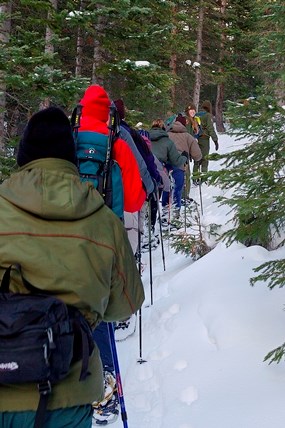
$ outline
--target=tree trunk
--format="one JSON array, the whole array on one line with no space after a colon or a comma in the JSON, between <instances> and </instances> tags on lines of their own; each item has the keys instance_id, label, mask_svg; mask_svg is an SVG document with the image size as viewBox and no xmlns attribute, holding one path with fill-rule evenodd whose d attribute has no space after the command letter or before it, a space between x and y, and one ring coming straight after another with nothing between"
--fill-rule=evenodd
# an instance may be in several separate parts
<instances>
[{"instance_id":1,"label":"tree trunk","mask_svg":"<svg viewBox=\"0 0 285 428\"><path fill-rule=\"evenodd\" d=\"M226 39L225 28L225 21L224 17L226 10L227 0L219 0L219 5L221 16L221 24L222 32L221 30L220 51L219 56L220 64L219 71L220 81L217 86L217 95L215 108L215 112L216 128L218 132L225 132L223 117L224 92L224 82L223 73L224 71L223 66L223 62L225 54L225 43Z\"/></svg>"},{"instance_id":2,"label":"tree trunk","mask_svg":"<svg viewBox=\"0 0 285 428\"><path fill-rule=\"evenodd\" d=\"M170 90L171 103L170 107L173 112L175 110L176 102L176 90L177 70L177 55L174 51L173 53L172 51L169 63L170 71L173 77L173 83ZM178 7L177 6L173 6L172 11L172 23L173 27L171 31L172 35L172 38L175 40L177 33L177 29L176 16L178 11Z\"/></svg>"},{"instance_id":3,"label":"tree trunk","mask_svg":"<svg viewBox=\"0 0 285 428\"><path fill-rule=\"evenodd\" d=\"M196 61L197 65L195 68L195 80L193 94L193 102L197 109L198 109L200 99L201 79L201 71L200 66L202 58L203 35L204 10L203 2L201 1L200 1L198 18L197 35L197 48Z\"/></svg>"},{"instance_id":4,"label":"tree trunk","mask_svg":"<svg viewBox=\"0 0 285 428\"><path fill-rule=\"evenodd\" d=\"M80 25L78 26L77 37L76 57L75 76L77 77L81 77L82 75L83 52L83 30L81 26ZM81 14L84 11L86 2L85 0L81 0L80 5L80 10Z\"/></svg>"},{"instance_id":5,"label":"tree trunk","mask_svg":"<svg viewBox=\"0 0 285 428\"><path fill-rule=\"evenodd\" d=\"M108 24L107 18L106 18L102 16L98 16L98 20L95 24L95 33L98 34L98 38L94 38L94 53L93 57L92 78L92 83L95 83L104 86L104 76L99 74L98 69L102 64L104 61L104 52L101 46L100 39L100 35L101 37L105 29ZM96 4L96 9L99 10L101 6L100 4Z\"/></svg>"},{"instance_id":6,"label":"tree trunk","mask_svg":"<svg viewBox=\"0 0 285 428\"><path fill-rule=\"evenodd\" d=\"M46 28L45 47L45 54L52 56L54 53L54 46L52 42L52 39L54 35L53 31L48 24ZM39 108L41 110L49 107L50 105L50 99L47 97L41 101ZM57 0L50 0L50 3L53 9L53 10L57 10ZM47 69L47 73L51 73L53 67L47 66L46 71ZM53 12L49 11L48 14L48 22L51 17Z\"/></svg>"},{"instance_id":7,"label":"tree trunk","mask_svg":"<svg viewBox=\"0 0 285 428\"><path fill-rule=\"evenodd\" d=\"M170 65L169 63L170 69L174 79L174 83L171 87L171 105L170 107L173 112L175 110L176 98L176 94L175 81L177 77L177 56L176 54L172 54L170 60Z\"/></svg>"},{"instance_id":8,"label":"tree trunk","mask_svg":"<svg viewBox=\"0 0 285 428\"><path fill-rule=\"evenodd\" d=\"M6 137L5 128L5 122L6 100L6 93L5 72L0 69L0 153L5 151L5 135ZM2 46L6 46L9 42L10 38L11 22L11 14L12 6L11 1L3 3L0 3L0 15L5 15L5 19L1 22L0 27L0 41Z\"/></svg>"},{"instance_id":9,"label":"tree trunk","mask_svg":"<svg viewBox=\"0 0 285 428\"><path fill-rule=\"evenodd\" d=\"M224 93L224 83L222 82L217 85L217 95L215 107L215 114L216 130L219 132L225 132L225 130L223 118L223 113Z\"/></svg>"},{"instance_id":10,"label":"tree trunk","mask_svg":"<svg viewBox=\"0 0 285 428\"><path fill-rule=\"evenodd\" d=\"M48 24L46 28L45 47L45 53L48 54L53 55L54 53L54 47L52 41L53 36L54 34L52 29L51 29ZM50 0L51 5L54 10L58 9L57 8L57 0ZM52 14L50 10L48 13L48 20L50 19Z\"/></svg>"}]
</instances>

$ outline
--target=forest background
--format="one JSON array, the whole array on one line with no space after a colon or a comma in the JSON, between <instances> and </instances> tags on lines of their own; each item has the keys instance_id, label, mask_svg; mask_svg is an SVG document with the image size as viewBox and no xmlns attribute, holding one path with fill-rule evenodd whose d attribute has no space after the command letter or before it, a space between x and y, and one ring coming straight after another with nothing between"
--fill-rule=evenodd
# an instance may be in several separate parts
<instances>
[{"instance_id":1,"label":"forest background","mask_svg":"<svg viewBox=\"0 0 285 428\"><path fill-rule=\"evenodd\" d=\"M104 86L112 99L123 98L127 107L127 121L133 126L140 120L147 129L152 120L159 117L166 118L172 112L183 111L188 103L193 102L198 107L205 98L212 102L215 124L218 133L230 132L241 138L246 137L250 143L230 153L210 155L212 160L223 160L223 169L209 173L208 182L223 189L231 189L231 197L219 197L219 203L228 205L234 213L232 227L219 238L228 242L238 241L248 245L260 245L270 250L284 245L285 227L285 155L284 144L285 114L285 0L100 0L7 0L0 3L0 183L17 167L15 158L17 143L25 125L32 114L40 109L50 105L60 105L69 116L88 85L95 83ZM258 276L252 281L265 280L270 288L285 286L285 261L282 259L266 263L257 269ZM284 344L272 356L278 361L285 354ZM183 243L177 243L181 251L186 242L183 236ZM189 241L197 239L190 236Z\"/></svg>"},{"instance_id":2,"label":"forest background","mask_svg":"<svg viewBox=\"0 0 285 428\"><path fill-rule=\"evenodd\" d=\"M282 72L284 78L284 3L280 0L263 1L255 0L116 0L112 1L72 0L11 0L0 2L1 23L0 34L1 49L0 72L0 146L1 150L17 136L32 113L49 104L61 105L69 114L88 85L92 83L103 85L113 99L122 97L129 110L129 119L133 125L139 120L148 126L155 117L166 117L168 113L182 110L192 100L198 107L200 99L210 99L213 104L217 130L224 131L224 112L227 101L245 101L257 96L260 87L267 91L268 84L273 82L280 101L284 101L284 80L281 76Z\"/></svg>"}]
</instances>

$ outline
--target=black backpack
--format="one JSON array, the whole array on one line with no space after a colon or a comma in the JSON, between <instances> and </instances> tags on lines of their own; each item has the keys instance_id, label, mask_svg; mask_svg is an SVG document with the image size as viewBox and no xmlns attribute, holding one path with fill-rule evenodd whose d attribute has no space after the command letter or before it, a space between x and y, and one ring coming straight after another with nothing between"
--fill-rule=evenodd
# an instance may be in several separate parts
<instances>
[{"instance_id":1,"label":"black backpack","mask_svg":"<svg viewBox=\"0 0 285 428\"><path fill-rule=\"evenodd\" d=\"M48 293L37 289L23 277L20 265L16 264L16 269L20 272L22 281L29 294L13 293L9 291L11 266L5 271L0 288L0 384L37 383L40 397L35 420L34 428L39 428L44 425L45 413L49 394L53 385L66 377L73 362L82 360L80 381L86 379L88 372L88 361L94 347L91 328L79 310L66 304Z\"/></svg>"}]
</instances>

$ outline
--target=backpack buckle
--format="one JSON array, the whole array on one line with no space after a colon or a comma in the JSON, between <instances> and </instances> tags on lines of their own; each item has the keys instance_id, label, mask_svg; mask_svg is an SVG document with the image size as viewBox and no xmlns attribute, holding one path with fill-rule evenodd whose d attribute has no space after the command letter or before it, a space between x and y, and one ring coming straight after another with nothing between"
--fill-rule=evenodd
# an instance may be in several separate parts
<instances>
[{"instance_id":1,"label":"backpack buckle","mask_svg":"<svg viewBox=\"0 0 285 428\"><path fill-rule=\"evenodd\" d=\"M46 381L46 382L39 383L38 386L38 390L41 396L42 395L47 395L51 393L51 385L50 381Z\"/></svg>"}]
</instances>

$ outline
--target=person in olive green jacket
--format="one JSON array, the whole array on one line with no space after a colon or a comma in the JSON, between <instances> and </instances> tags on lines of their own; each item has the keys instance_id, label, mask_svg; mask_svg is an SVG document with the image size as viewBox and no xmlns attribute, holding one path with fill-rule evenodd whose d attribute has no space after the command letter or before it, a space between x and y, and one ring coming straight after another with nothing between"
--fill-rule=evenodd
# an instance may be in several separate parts
<instances>
[{"instance_id":1,"label":"person in olive green jacket","mask_svg":"<svg viewBox=\"0 0 285 428\"><path fill-rule=\"evenodd\" d=\"M153 121L151 129L149 130L149 134L152 145L151 151L158 159L162 164L168 164L172 166L179 167L183 165L188 161L188 157L186 153L180 153L176 148L174 142L170 139L168 134L165 129L165 125L163 119L158 119Z\"/></svg>"},{"instance_id":2,"label":"person in olive green jacket","mask_svg":"<svg viewBox=\"0 0 285 428\"><path fill-rule=\"evenodd\" d=\"M216 133L213 125L212 114L212 106L210 100L205 100L202 104L202 110L196 113L194 120L197 116L197 120L201 127L201 135L196 135L194 131L194 136L198 139L198 143L202 153L202 160L194 162L193 173L193 184L199 184L199 180L194 176L199 172L204 173L208 171L208 163L209 165L208 157L210 149L210 138L212 139L215 145L215 149L218 150L219 147L218 142L218 137ZM193 108L191 104L186 112L191 120L191 109L193 114Z\"/></svg>"},{"instance_id":3,"label":"person in olive green jacket","mask_svg":"<svg viewBox=\"0 0 285 428\"><path fill-rule=\"evenodd\" d=\"M0 280L7 267L14 263L21 263L24 277L32 284L41 289L51 291L53 295L80 309L94 329L101 320L115 321L127 318L141 307L144 299L143 287L123 224L111 210L104 205L103 199L91 183L81 181L76 166L75 147L71 128L68 119L60 109L54 107L40 111L31 117L19 146L17 161L21 168L0 185ZM89 360L89 370L91 374L83 381L79 381L81 362L74 363L66 378L52 387L44 428L57 427L92 428L92 402L101 400L103 396L103 384L102 367L98 350L96 346ZM39 394L36 384L0 385L0 426L7 428L32 428L39 399ZM16 272L12 271L12 292L24 292Z\"/></svg>"},{"instance_id":4,"label":"person in olive green jacket","mask_svg":"<svg viewBox=\"0 0 285 428\"><path fill-rule=\"evenodd\" d=\"M188 161L188 154L184 151L181 153L178 151L173 141L170 139L168 134L165 129L165 122L161 119L157 119L153 121L151 129L149 131L149 135L152 145L152 152L169 172L175 167L179 168L184 166ZM171 191L163 191L161 200L162 206L162 213L163 221L166 225L168 213L167 209L170 208ZM183 174L184 177L184 171Z\"/></svg>"}]
</instances>

